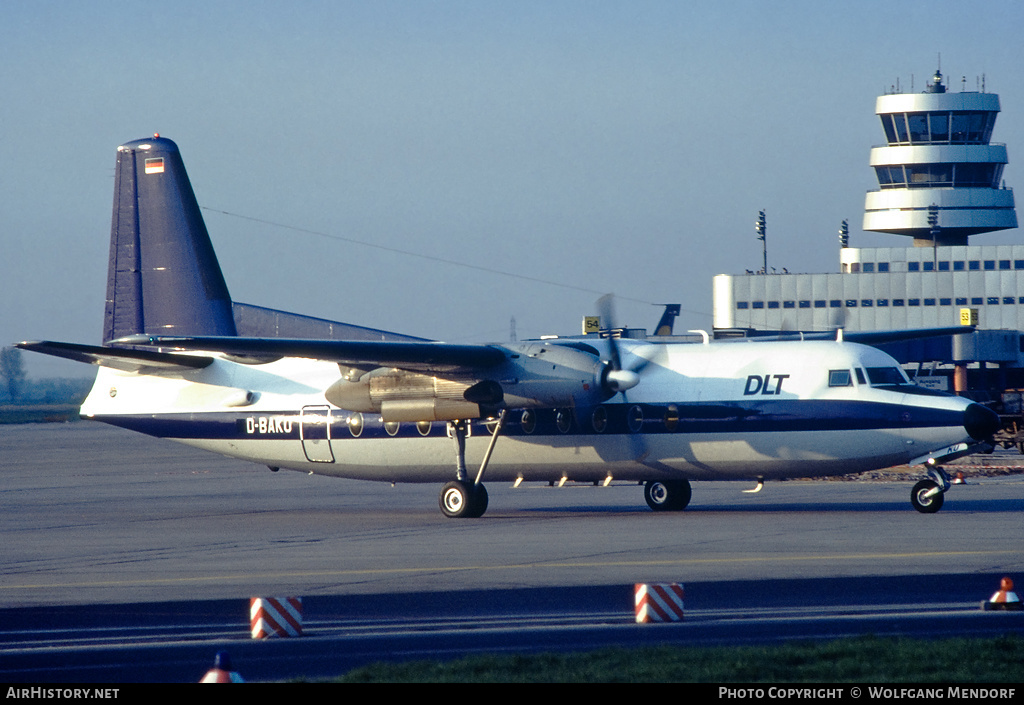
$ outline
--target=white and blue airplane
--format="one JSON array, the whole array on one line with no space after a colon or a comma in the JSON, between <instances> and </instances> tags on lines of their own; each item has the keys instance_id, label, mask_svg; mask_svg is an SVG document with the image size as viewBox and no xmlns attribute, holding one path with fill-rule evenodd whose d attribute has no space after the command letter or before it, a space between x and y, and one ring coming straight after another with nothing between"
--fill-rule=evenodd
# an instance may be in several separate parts
<instances>
[{"instance_id":1,"label":"white and blue airplane","mask_svg":"<svg viewBox=\"0 0 1024 705\"><path fill-rule=\"evenodd\" d=\"M268 466L339 477L390 482L440 483L440 509L449 517L480 517L489 501L482 480L644 484L646 501L653 510L682 510L691 498L690 480L755 480L834 476L911 463L926 464L930 477L913 487L911 502L919 512L937 512L950 485L941 463L982 448L1000 424L993 411L963 398L932 392L911 384L895 359L838 331L829 340L713 342L683 342L667 336L618 340L598 335L495 344L447 344L232 302L176 144L157 135L118 147L103 345L97 346L44 341L19 343L21 348L95 364L99 369L81 416ZM603 300L608 324L611 301Z\"/></svg>"}]
</instances>

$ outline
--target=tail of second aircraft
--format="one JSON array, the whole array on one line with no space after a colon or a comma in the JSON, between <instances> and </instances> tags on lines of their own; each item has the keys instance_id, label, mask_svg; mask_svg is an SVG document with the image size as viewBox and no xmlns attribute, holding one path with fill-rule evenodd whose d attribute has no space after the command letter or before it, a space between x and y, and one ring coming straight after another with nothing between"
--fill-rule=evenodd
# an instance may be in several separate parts
<instances>
[{"instance_id":1,"label":"tail of second aircraft","mask_svg":"<svg viewBox=\"0 0 1024 705\"><path fill-rule=\"evenodd\" d=\"M155 135L152 139L135 140L118 147L103 342L107 343L122 336L139 334L236 336L231 299L177 146L173 141Z\"/></svg>"}]
</instances>

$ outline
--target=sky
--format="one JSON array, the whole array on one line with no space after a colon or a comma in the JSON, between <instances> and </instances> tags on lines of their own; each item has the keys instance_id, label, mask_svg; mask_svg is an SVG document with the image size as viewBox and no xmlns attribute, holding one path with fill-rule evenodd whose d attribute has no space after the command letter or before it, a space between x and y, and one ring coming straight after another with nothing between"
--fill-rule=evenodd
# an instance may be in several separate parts
<instances>
[{"instance_id":1,"label":"sky","mask_svg":"<svg viewBox=\"0 0 1024 705\"><path fill-rule=\"evenodd\" d=\"M619 325L653 328L663 302L683 305L676 331L711 327L711 277L761 267L762 253L753 228L759 209L767 212L768 266L795 272L838 271L838 228L848 218L853 246L906 246L905 238L861 231L865 193L878 186L868 162L870 148L885 141L873 104L892 85L921 92L939 63L953 90L984 88L1002 101L992 141L1008 144L1007 187L1024 187L1024 4L1016 0L818 2L598 0L392 0L259 2L5 0L0 9L0 343L44 339L98 344L101 336L116 147L157 132L178 143L232 296L238 301L451 342L499 342L517 338L576 333L602 293L615 292ZM29 376L88 374L89 367L23 355ZM972 238L975 244L1017 243L1021 232L1014 230Z\"/></svg>"}]
</instances>

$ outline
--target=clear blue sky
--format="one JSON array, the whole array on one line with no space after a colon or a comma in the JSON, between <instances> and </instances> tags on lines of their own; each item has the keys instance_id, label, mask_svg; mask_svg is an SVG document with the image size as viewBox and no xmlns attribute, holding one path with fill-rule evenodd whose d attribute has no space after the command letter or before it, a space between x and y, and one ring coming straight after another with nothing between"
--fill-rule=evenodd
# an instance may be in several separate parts
<instances>
[{"instance_id":1,"label":"clear blue sky","mask_svg":"<svg viewBox=\"0 0 1024 705\"><path fill-rule=\"evenodd\" d=\"M0 245L0 343L37 339L100 342L116 145L157 132L179 143L201 206L291 226L287 229L208 211L205 218L235 300L450 341L507 340L513 315L519 338L576 331L601 291L617 293L620 323L651 328L660 311L643 302L681 302L685 310L679 328L711 327L711 276L759 268L761 252L752 226L759 208L768 212L769 265L794 271L836 271L838 223L850 219L853 246L903 245L903 239L860 232L865 192L876 186L867 153L884 138L873 111L875 98L898 80L905 91L922 89L940 60L953 89L975 89L981 75L1003 103L993 140L1009 144L1008 187L1024 186L1024 3L1013 0L951 2L672 2L532 1L118 2L7 0L0 5ZM296 230L301 229L565 284L565 288L381 250ZM991 244L1020 241L1017 230L975 239ZM41 357L24 355L31 375L48 373Z\"/></svg>"}]
</instances>

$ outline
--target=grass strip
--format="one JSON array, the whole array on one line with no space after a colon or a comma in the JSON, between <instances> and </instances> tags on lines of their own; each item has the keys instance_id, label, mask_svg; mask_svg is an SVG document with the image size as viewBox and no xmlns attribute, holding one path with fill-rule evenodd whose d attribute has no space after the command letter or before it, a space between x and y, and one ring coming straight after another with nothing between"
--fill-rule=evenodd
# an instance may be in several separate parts
<instances>
[{"instance_id":1,"label":"grass strip","mask_svg":"<svg viewBox=\"0 0 1024 705\"><path fill-rule=\"evenodd\" d=\"M614 648L585 653L547 653L504 655L478 655L450 661L421 661L402 663L380 663L354 669L336 681L350 683L451 682L496 683L692 682L699 683L842 683L863 682L886 683L1024 683L1024 637L1014 634L988 639L951 638L939 640L863 637L824 641L801 641L775 645L728 647L686 647L668 646L632 649Z\"/></svg>"}]
</instances>

